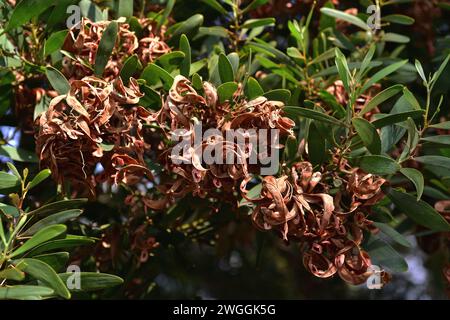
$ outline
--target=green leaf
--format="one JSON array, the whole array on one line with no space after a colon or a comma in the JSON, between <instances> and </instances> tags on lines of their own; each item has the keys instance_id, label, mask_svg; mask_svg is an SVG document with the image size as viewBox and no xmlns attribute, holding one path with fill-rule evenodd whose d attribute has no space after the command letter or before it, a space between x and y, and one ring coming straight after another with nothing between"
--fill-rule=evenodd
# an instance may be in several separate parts
<instances>
[{"instance_id":1,"label":"green leaf","mask_svg":"<svg viewBox=\"0 0 450 320\"><path fill-rule=\"evenodd\" d=\"M46 39L44 49L44 55L47 56L59 50L62 46L68 33L68 30L62 30L52 34Z\"/></svg>"},{"instance_id":2,"label":"green leaf","mask_svg":"<svg viewBox=\"0 0 450 320\"><path fill-rule=\"evenodd\" d=\"M400 43L408 43L410 42L410 38L406 36L394 33L385 33L383 37L383 40L387 42Z\"/></svg>"},{"instance_id":3,"label":"green leaf","mask_svg":"<svg viewBox=\"0 0 450 320\"><path fill-rule=\"evenodd\" d=\"M12 175L2 171L0 171L0 192L4 191L9 189L18 187L20 184L20 182L18 178L14 175Z\"/></svg>"},{"instance_id":4,"label":"green leaf","mask_svg":"<svg viewBox=\"0 0 450 320\"><path fill-rule=\"evenodd\" d=\"M363 118L353 118L352 121L354 127L359 136L368 150L373 154L380 154L381 150L381 141L377 131L374 125L373 125L368 121Z\"/></svg>"},{"instance_id":5,"label":"green leaf","mask_svg":"<svg viewBox=\"0 0 450 320\"><path fill-rule=\"evenodd\" d=\"M289 90L285 89L275 89L264 93L264 95L263 96L270 100L275 101L280 101L286 104L288 103L291 97L291 93Z\"/></svg>"},{"instance_id":6,"label":"green leaf","mask_svg":"<svg viewBox=\"0 0 450 320\"><path fill-rule=\"evenodd\" d=\"M185 54L181 51L173 51L165 54L159 57L156 61L156 63L162 67L164 69L169 72L174 67L179 66L184 59L185 58Z\"/></svg>"},{"instance_id":7,"label":"green leaf","mask_svg":"<svg viewBox=\"0 0 450 320\"><path fill-rule=\"evenodd\" d=\"M345 124L337 119L322 112L320 112L313 110L305 108L292 106L288 106L283 108L284 112L290 117L295 120L299 117L302 117L319 121L328 123L339 126L345 126Z\"/></svg>"},{"instance_id":8,"label":"green leaf","mask_svg":"<svg viewBox=\"0 0 450 320\"><path fill-rule=\"evenodd\" d=\"M76 289L70 289L73 291L85 291L83 292L91 291L100 290L117 286L123 284L123 279L117 276L108 274L91 272L79 272L80 280L80 290ZM74 274L69 272L70 273L60 273L59 276L66 284L71 276L74 276Z\"/></svg>"},{"instance_id":9,"label":"green leaf","mask_svg":"<svg viewBox=\"0 0 450 320\"><path fill-rule=\"evenodd\" d=\"M28 187L28 189L32 189L33 188L49 177L51 175L51 171L48 169L44 169L37 174L29 184Z\"/></svg>"},{"instance_id":10,"label":"green leaf","mask_svg":"<svg viewBox=\"0 0 450 320\"><path fill-rule=\"evenodd\" d=\"M165 70L159 66L155 64L152 63L147 66L142 73L140 78L146 80L147 84L152 85L156 85L160 79L162 81L164 89L168 91L171 87L174 81L174 78Z\"/></svg>"},{"instance_id":11,"label":"green leaf","mask_svg":"<svg viewBox=\"0 0 450 320\"><path fill-rule=\"evenodd\" d=\"M416 169L412 168L404 168L400 169L400 171L403 175L409 179L414 185L416 189L417 193L417 201L419 201L423 193L424 189L424 178L421 172Z\"/></svg>"},{"instance_id":12,"label":"green leaf","mask_svg":"<svg viewBox=\"0 0 450 320\"><path fill-rule=\"evenodd\" d=\"M99 44L95 59L94 70L94 74L98 76L102 75L107 64L113 51L116 42L118 31L118 21L111 21L106 28L103 33Z\"/></svg>"},{"instance_id":13,"label":"green leaf","mask_svg":"<svg viewBox=\"0 0 450 320\"><path fill-rule=\"evenodd\" d=\"M388 196L398 209L418 224L428 228L434 231L441 232L446 232L450 231L450 226L443 216L438 213L427 203L421 200L417 201L415 197L406 193L401 192L391 189L387 194Z\"/></svg>"},{"instance_id":14,"label":"green leaf","mask_svg":"<svg viewBox=\"0 0 450 320\"><path fill-rule=\"evenodd\" d=\"M0 272L0 279L5 279L9 280L20 281L24 280L25 276L25 273L13 266L11 266L1 271Z\"/></svg>"},{"instance_id":15,"label":"green leaf","mask_svg":"<svg viewBox=\"0 0 450 320\"><path fill-rule=\"evenodd\" d=\"M446 121L446 122L439 123L429 126L433 128L446 130L450 130L450 121Z\"/></svg>"},{"instance_id":16,"label":"green leaf","mask_svg":"<svg viewBox=\"0 0 450 320\"><path fill-rule=\"evenodd\" d=\"M365 156L361 158L360 167L366 172L378 175L387 175L394 174L401 169L400 165L395 161L389 157L378 155L368 155L370 156Z\"/></svg>"},{"instance_id":17,"label":"green leaf","mask_svg":"<svg viewBox=\"0 0 450 320\"><path fill-rule=\"evenodd\" d=\"M380 20L384 21L398 24L405 25L410 25L414 24L415 20L409 16L397 14L392 14L390 15L385 16Z\"/></svg>"},{"instance_id":18,"label":"green leaf","mask_svg":"<svg viewBox=\"0 0 450 320\"><path fill-rule=\"evenodd\" d=\"M309 158L314 167L320 165L325 161L326 155L326 142L320 133L315 124L316 123L312 123L309 127L308 142L308 150Z\"/></svg>"},{"instance_id":19,"label":"green leaf","mask_svg":"<svg viewBox=\"0 0 450 320\"><path fill-rule=\"evenodd\" d=\"M189 35L193 33L199 27L203 24L204 19L203 15L199 14L195 14L177 26L175 30L170 29L167 31L172 31L171 40L176 41L178 41L179 37L183 34Z\"/></svg>"},{"instance_id":20,"label":"green leaf","mask_svg":"<svg viewBox=\"0 0 450 320\"><path fill-rule=\"evenodd\" d=\"M238 84L235 82L227 82L222 84L217 88L217 92L219 97L220 103L222 103L228 100L231 100L234 94L238 88Z\"/></svg>"},{"instance_id":21,"label":"green leaf","mask_svg":"<svg viewBox=\"0 0 450 320\"><path fill-rule=\"evenodd\" d=\"M366 82L361 91L362 93L364 92L380 81L384 78L393 73L403 66L408 62L408 60L404 60L392 64L379 71L376 73Z\"/></svg>"},{"instance_id":22,"label":"green leaf","mask_svg":"<svg viewBox=\"0 0 450 320\"><path fill-rule=\"evenodd\" d=\"M373 121L372 123L377 129L385 127L393 124L398 123L405 121L409 118L413 118L413 119L422 117L424 111L422 110L418 110L414 111L410 111L394 114L386 115L382 115L380 114L377 120Z\"/></svg>"},{"instance_id":23,"label":"green leaf","mask_svg":"<svg viewBox=\"0 0 450 320\"><path fill-rule=\"evenodd\" d=\"M15 285L17 286L5 287L0 287L0 300L10 299L27 300L39 300L45 297L51 296L54 294L54 290L50 288L42 286L24 285Z\"/></svg>"},{"instance_id":24,"label":"green leaf","mask_svg":"<svg viewBox=\"0 0 450 320\"><path fill-rule=\"evenodd\" d=\"M133 16L133 0L119 0L118 5L118 17L125 17L127 18Z\"/></svg>"},{"instance_id":25,"label":"green leaf","mask_svg":"<svg viewBox=\"0 0 450 320\"><path fill-rule=\"evenodd\" d=\"M53 67L50 66L46 68L46 74L49 81L53 88L61 95L63 95L68 93L70 89L70 85L68 81L62 73L58 70Z\"/></svg>"},{"instance_id":26,"label":"green leaf","mask_svg":"<svg viewBox=\"0 0 450 320\"><path fill-rule=\"evenodd\" d=\"M363 115L381 104L394 96L399 93L403 89L403 85L398 84L388 88L382 91L372 98L364 107L359 113L359 115Z\"/></svg>"},{"instance_id":27,"label":"green leaf","mask_svg":"<svg viewBox=\"0 0 450 320\"><path fill-rule=\"evenodd\" d=\"M374 264L379 265L385 267L389 269L393 272L405 272L409 269L407 263L404 258L387 243L375 235L371 234L365 248L368 253L373 261Z\"/></svg>"},{"instance_id":28,"label":"green leaf","mask_svg":"<svg viewBox=\"0 0 450 320\"><path fill-rule=\"evenodd\" d=\"M148 86L144 85L140 87L143 93L144 93L144 97L140 98L140 102L139 102L143 107L148 108L155 110L159 110L162 106L162 102L161 97L159 93Z\"/></svg>"},{"instance_id":29,"label":"green leaf","mask_svg":"<svg viewBox=\"0 0 450 320\"><path fill-rule=\"evenodd\" d=\"M183 34L180 38L180 42L179 45L180 49L184 54L185 55L183 61L181 62L180 69L180 74L186 77L190 77L191 59L191 49L189 41L187 37Z\"/></svg>"},{"instance_id":30,"label":"green leaf","mask_svg":"<svg viewBox=\"0 0 450 320\"><path fill-rule=\"evenodd\" d=\"M1 212L6 215L11 216L15 218L19 217L19 211L16 207L9 205L1 203L0 204L0 212Z\"/></svg>"},{"instance_id":31,"label":"green leaf","mask_svg":"<svg viewBox=\"0 0 450 320\"><path fill-rule=\"evenodd\" d=\"M434 88L434 85L440 77L445 69L450 59L450 54L449 54L444 61L440 66L436 73L433 76L431 80L432 85Z\"/></svg>"},{"instance_id":32,"label":"green leaf","mask_svg":"<svg viewBox=\"0 0 450 320\"><path fill-rule=\"evenodd\" d=\"M137 73L138 71L142 69L142 65L136 55L132 55L126 59L122 68L120 72L120 76L126 85L129 81L130 77L131 77Z\"/></svg>"},{"instance_id":33,"label":"green leaf","mask_svg":"<svg viewBox=\"0 0 450 320\"><path fill-rule=\"evenodd\" d=\"M69 253L67 252L55 252L57 253L52 253L33 256L33 259L39 260L44 262L50 266L57 272L58 272L64 268L69 258Z\"/></svg>"},{"instance_id":34,"label":"green leaf","mask_svg":"<svg viewBox=\"0 0 450 320\"><path fill-rule=\"evenodd\" d=\"M79 209L69 209L49 216L42 219L37 222L24 232L20 235L25 236L31 236L40 230L46 227L57 224L62 224L68 221L76 218L80 216L83 211Z\"/></svg>"},{"instance_id":35,"label":"green leaf","mask_svg":"<svg viewBox=\"0 0 450 320\"><path fill-rule=\"evenodd\" d=\"M244 14L249 12L267 3L270 0L254 0L242 10L243 15Z\"/></svg>"},{"instance_id":36,"label":"green leaf","mask_svg":"<svg viewBox=\"0 0 450 320\"><path fill-rule=\"evenodd\" d=\"M401 245L405 247L411 248L413 246L406 238L406 237L401 234L396 230L387 224L378 222L373 222L373 225L379 229L383 233L396 242Z\"/></svg>"},{"instance_id":37,"label":"green leaf","mask_svg":"<svg viewBox=\"0 0 450 320\"><path fill-rule=\"evenodd\" d=\"M262 188L262 184L260 183L250 189L247 193L247 198L252 199L252 200L255 199L259 198L261 193ZM252 204L246 199L244 198L240 201L239 206L239 207Z\"/></svg>"},{"instance_id":38,"label":"green leaf","mask_svg":"<svg viewBox=\"0 0 450 320\"><path fill-rule=\"evenodd\" d=\"M71 295L65 284L52 268L44 262L40 260L29 258L25 258L20 260L26 265L22 269L28 274L29 274L34 278L41 281L46 285L54 289L54 292L60 296L66 299L70 299Z\"/></svg>"},{"instance_id":39,"label":"green leaf","mask_svg":"<svg viewBox=\"0 0 450 320\"><path fill-rule=\"evenodd\" d=\"M336 58L335 59L335 63L339 74L342 81L347 92L350 93L350 86L351 76L347 62L346 58L343 54L339 49L340 48L336 48L335 51Z\"/></svg>"},{"instance_id":40,"label":"green leaf","mask_svg":"<svg viewBox=\"0 0 450 320\"><path fill-rule=\"evenodd\" d=\"M321 8L320 11L324 14L333 17L337 19L342 20L359 27L360 28L366 31L370 31L370 28L367 23L362 20L356 16L331 8Z\"/></svg>"},{"instance_id":41,"label":"green leaf","mask_svg":"<svg viewBox=\"0 0 450 320\"><path fill-rule=\"evenodd\" d=\"M176 0L167 0L166 5L160 20L158 22L158 28L165 24L169 16L172 11L175 4Z\"/></svg>"},{"instance_id":42,"label":"green leaf","mask_svg":"<svg viewBox=\"0 0 450 320\"><path fill-rule=\"evenodd\" d=\"M413 159L416 161L424 164L427 165L439 167L447 169L450 168L450 158L445 157L441 156L420 156Z\"/></svg>"},{"instance_id":43,"label":"green leaf","mask_svg":"<svg viewBox=\"0 0 450 320\"><path fill-rule=\"evenodd\" d=\"M10 258L12 258L22 254L36 247L41 244L57 237L66 232L66 226L62 225L53 225L44 228L39 231L30 239L26 241L23 245L19 246L16 250L11 253Z\"/></svg>"},{"instance_id":44,"label":"green leaf","mask_svg":"<svg viewBox=\"0 0 450 320\"><path fill-rule=\"evenodd\" d=\"M204 36L213 36L217 37L228 38L229 36L229 32L226 28L219 26L214 26L210 27L200 27L198 33L197 37Z\"/></svg>"},{"instance_id":45,"label":"green leaf","mask_svg":"<svg viewBox=\"0 0 450 320\"><path fill-rule=\"evenodd\" d=\"M81 208L82 207L87 203L88 199L84 198L79 198L81 199L60 200L62 201L53 202L42 206L34 210L27 213L28 216L45 216L54 213L59 212L64 210Z\"/></svg>"},{"instance_id":46,"label":"green leaf","mask_svg":"<svg viewBox=\"0 0 450 320\"><path fill-rule=\"evenodd\" d=\"M15 161L23 162L36 163L38 162L38 159L35 153L20 148L4 145L0 145L0 155L8 157Z\"/></svg>"},{"instance_id":47,"label":"green leaf","mask_svg":"<svg viewBox=\"0 0 450 320\"><path fill-rule=\"evenodd\" d=\"M30 256L34 256L46 252L54 250L74 248L75 247L79 247L85 245L93 244L96 242L93 238L74 236L67 235L65 239L59 239L50 241L37 247L30 252Z\"/></svg>"},{"instance_id":48,"label":"green leaf","mask_svg":"<svg viewBox=\"0 0 450 320\"><path fill-rule=\"evenodd\" d=\"M431 136L422 138L421 140L424 141L433 143L446 145L450 145L450 135L438 135L436 136Z\"/></svg>"},{"instance_id":49,"label":"green leaf","mask_svg":"<svg viewBox=\"0 0 450 320\"><path fill-rule=\"evenodd\" d=\"M275 18L262 18L260 19L250 19L244 22L244 24L240 27L244 29L248 29L255 28L265 26L270 26L275 24Z\"/></svg>"},{"instance_id":50,"label":"green leaf","mask_svg":"<svg viewBox=\"0 0 450 320\"><path fill-rule=\"evenodd\" d=\"M91 21L96 22L100 21L107 20L107 19L101 10L96 4L89 0L82 0L77 4L79 5L82 16L90 19Z\"/></svg>"},{"instance_id":51,"label":"green leaf","mask_svg":"<svg viewBox=\"0 0 450 320\"><path fill-rule=\"evenodd\" d=\"M200 0L204 3L208 5L212 8L214 9L223 15L227 15L228 14L227 10L223 7L222 6L217 0Z\"/></svg>"},{"instance_id":52,"label":"green leaf","mask_svg":"<svg viewBox=\"0 0 450 320\"><path fill-rule=\"evenodd\" d=\"M404 97L411 106L416 110L421 110L420 104L417 100L413 93L406 87L404 87L403 90L403 95Z\"/></svg>"},{"instance_id":53,"label":"green leaf","mask_svg":"<svg viewBox=\"0 0 450 320\"><path fill-rule=\"evenodd\" d=\"M247 99L252 100L261 96L263 96L264 92L264 91L257 80L252 77L249 77L247 83L245 87L245 95L249 98Z\"/></svg>"},{"instance_id":54,"label":"green leaf","mask_svg":"<svg viewBox=\"0 0 450 320\"><path fill-rule=\"evenodd\" d=\"M415 62L415 66L418 73L424 82L424 83L428 83L427 76L426 78L425 73L422 65L420 61L416 59Z\"/></svg>"},{"instance_id":55,"label":"green leaf","mask_svg":"<svg viewBox=\"0 0 450 320\"><path fill-rule=\"evenodd\" d=\"M9 20L9 22L4 31L10 31L10 30L23 25L27 22L32 18L38 16L51 6L55 5L56 0L21 0L15 7Z\"/></svg>"},{"instance_id":56,"label":"green leaf","mask_svg":"<svg viewBox=\"0 0 450 320\"><path fill-rule=\"evenodd\" d=\"M220 77L222 83L231 82L235 81L234 80L234 73L233 68L230 61L228 59L222 52L219 56L218 64L218 68Z\"/></svg>"},{"instance_id":57,"label":"green leaf","mask_svg":"<svg viewBox=\"0 0 450 320\"><path fill-rule=\"evenodd\" d=\"M309 62L310 66L311 65L317 64L328 60L333 58L336 56L336 52L335 48L331 48L321 54Z\"/></svg>"}]
</instances>

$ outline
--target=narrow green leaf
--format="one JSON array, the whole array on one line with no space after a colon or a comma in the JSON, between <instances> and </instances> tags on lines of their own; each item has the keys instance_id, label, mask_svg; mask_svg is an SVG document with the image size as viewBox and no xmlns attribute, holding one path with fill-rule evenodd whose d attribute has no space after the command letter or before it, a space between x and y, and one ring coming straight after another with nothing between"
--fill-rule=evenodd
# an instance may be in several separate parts
<instances>
[{"instance_id":1,"label":"narrow green leaf","mask_svg":"<svg viewBox=\"0 0 450 320\"><path fill-rule=\"evenodd\" d=\"M422 156L414 158L415 161L422 163L426 165L435 166L447 169L450 168L450 158L449 158L442 156Z\"/></svg>"},{"instance_id":2,"label":"narrow green leaf","mask_svg":"<svg viewBox=\"0 0 450 320\"><path fill-rule=\"evenodd\" d=\"M387 175L394 174L401 169L400 165L395 161L389 157L378 155L368 155L370 156L365 156L361 158L360 167L365 171L369 173L380 175Z\"/></svg>"},{"instance_id":3,"label":"narrow green leaf","mask_svg":"<svg viewBox=\"0 0 450 320\"><path fill-rule=\"evenodd\" d=\"M250 19L244 22L244 23L241 27L244 29L248 29L266 26L273 26L275 23L275 18L262 18L260 19Z\"/></svg>"},{"instance_id":4,"label":"narrow green leaf","mask_svg":"<svg viewBox=\"0 0 450 320\"><path fill-rule=\"evenodd\" d=\"M450 226L443 216L438 213L427 203L421 200L416 201L416 197L402 192L391 189L387 194L388 196L398 209L418 224L428 228L434 231L441 232L446 232L450 231Z\"/></svg>"},{"instance_id":5,"label":"narrow green leaf","mask_svg":"<svg viewBox=\"0 0 450 320\"><path fill-rule=\"evenodd\" d=\"M324 14L333 17L337 19L342 20L359 27L360 28L366 31L370 31L370 28L367 23L362 20L358 17L338 10L330 8L321 8L320 11Z\"/></svg>"},{"instance_id":6,"label":"narrow green leaf","mask_svg":"<svg viewBox=\"0 0 450 320\"><path fill-rule=\"evenodd\" d=\"M377 131L374 125L373 125L368 121L363 118L353 118L352 121L354 127L359 136L368 150L373 154L380 154L381 150L381 141Z\"/></svg>"},{"instance_id":7,"label":"narrow green leaf","mask_svg":"<svg viewBox=\"0 0 450 320\"><path fill-rule=\"evenodd\" d=\"M146 80L147 84L152 85L156 85L160 79L162 81L164 89L168 91L171 87L174 81L174 78L165 70L159 66L152 63L147 66L142 73L140 78Z\"/></svg>"},{"instance_id":8,"label":"narrow green leaf","mask_svg":"<svg viewBox=\"0 0 450 320\"><path fill-rule=\"evenodd\" d=\"M315 120L328 123L339 126L345 126L345 124L337 119L324 113L313 110L300 107L292 106L288 106L283 108L284 112L290 117L295 120L299 117L301 117Z\"/></svg>"},{"instance_id":9,"label":"narrow green leaf","mask_svg":"<svg viewBox=\"0 0 450 320\"><path fill-rule=\"evenodd\" d=\"M119 1L118 6L118 17L125 17L127 18L133 16L133 0L117 0Z\"/></svg>"},{"instance_id":10,"label":"narrow green leaf","mask_svg":"<svg viewBox=\"0 0 450 320\"><path fill-rule=\"evenodd\" d=\"M371 234L365 248L373 261L374 264L379 265L385 267L389 269L393 272L406 272L408 269L408 265L404 258L387 243L375 235Z\"/></svg>"},{"instance_id":11,"label":"narrow green leaf","mask_svg":"<svg viewBox=\"0 0 450 320\"><path fill-rule=\"evenodd\" d=\"M46 285L54 289L55 293L62 297L66 299L70 299L71 295L65 284L53 269L49 265L42 261L35 259L29 258L25 258L20 260L26 265L23 269L26 273L31 275L34 278L41 281Z\"/></svg>"},{"instance_id":12,"label":"narrow green leaf","mask_svg":"<svg viewBox=\"0 0 450 320\"><path fill-rule=\"evenodd\" d=\"M30 239L26 241L23 245L19 246L16 250L11 253L10 258L18 256L34 248L43 243L55 238L59 236L65 232L67 228L63 225L52 225L42 229L38 232Z\"/></svg>"},{"instance_id":13,"label":"narrow green leaf","mask_svg":"<svg viewBox=\"0 0 450 320\"><path fill-rule=\"evenodd\" d=\"M50 288L42 286L26 285L17 285L9 287L0 287L0 300L11 299L26 300L30 300L34 299L36 300L53 295L54 294L54 290Z\"/></svg>"},{"instance_id":14,"label":"narrow green leaf","mask_svg":"<svg viewBox=\"0 0 450 320\"><path fill-rule=\"evenodd\" d=\"M446 130L450 130L450 121L446 121L446 122L439 123L429 126L433 128Z\"/></svg>"},{"instance_id":15,"label":"narrow green leaf","mask_svg":"<svg viewBox=\"0 0 450 320\"><path fill-rule=\"evenodd\" d=\"M217 0L200 0L204 3L208 5L212 8L214 9L223 15L227 15L228 14L227 10L223 7L222 6Z\"/></svg>"},{"instance_id":16,"label":"narrow green leaf","mask_svg":"<svg viewBox=\"0 0 450 320\"><path fill-rule=\"evenodd\" d=\"M417 201L419 201L423 193L424 189L424 178L421 172L416 169L412 168L404 168L400 169L400 171L403 175L409 179L414 185L416 189L417 193Z\"/></svg>"},{"instance_id":17,"label":"narrow green leaf","mask_svg":"<svg viewBox=\"0 0 450 320\"><path fill-rule=\"evenodd\" d=\"M24 232L20 235L25 236L31 236L40 230L46 227L57 224L62 224L68 221L76 218L80 216L83 211L79 209L69 209L46 217L42 219L37 222Z\"/></svg>"},{"instance_id":18,"label":"narrow green leaf","mask_svg":"<svg viewBox=\"0 0 450 320\"><path fill-rule=\"evenodd\" d=\"M383 233L396 242L401 245L405 247L411 248L413 246L406 238L406 237L401 234L396 230L389 225L385 223L375 222L373 222L373 225L379 229Z\"/></svg>"},{"instance_id":19,"label":"narrow green leaf","mask_svg":"<svg viewBox=\"0 0 450 320\"><path fill-rule=\"evenodd\" d=\"M415 66L418 73L424 82L427 83L428 81L426 76L422 65L420 61L416 59L415 62Z\"/></svg>"},{"instance_id":20,"label":"narrow green leaf","mask_svg":"<svg viewBox=\"0 0 450 320\"><path fill-rule=\"evenodd\" d=\"M436 136L431 136L422 138L421 140L424 141L433 143L446 145L450 145L450 135L438 135Z\"/></svg>"},{"instance_id":21,"label":"narrow green leaf","mask_svg":"<svg viewBox=\"0 0 450 320\"><path fill-rule=\"evenodd\" d=\"M50 66L46 68L46 74L49 81L53 88L61 95L67 94L70 90L70 86L69 82L61 72L53 67Z\"/></svg>"},{"instance_id":22,"label":"narrow green leaf","mask_svg":"<svg viewBox=\"0 0 450 320\"><path fill-rule=\"evenodd\" d=\"M410 25L414 24L415 20L409 16L397 14L392 14L390 15L385 16L380 20L384 21L398 24L405 25Z\"/></svg>"},{"instance_id":23,"label":"narrow green leaf","mask_svg":"<svg viewBox=\"0 0 450 320\"><path fill-rule=\"evenodd\" d=\"M85 237L71 236L67 235L65 239L61 239L53 240L47 242L37 247L30 252L30 256L38 255L49 251L56 250L64 249L66 250L70 248L76 248L85 245L94 244L95 240L92 238Z\"/></svg>"},{"instance_id":24,"label":"narrow green leaf","mask_svg":"<svg viewBox=\"0 0 450 320\"><path fill-rule=\"evenodd\" d=\"M346 58L343 54L339 49L340 48L336 48L335 51L336 58L335 59L335 63L339 74L342 81L347 92L350 93L350 86L351 76L347 62Z\"/></svg>"},{"instance_id":25,"label":"narrow green leaf","mask_svg":"<svg viewBox=\"0 0 450 320\"><path fill-rule=\"evenodd\" d=\"M118 25L117 21L111 21L106 28L103 33L98 48L95 59L94 70L95 75L100 76L102 75L107 64L113 51L116 42L118 31Z\"/></svg>"},{"instance_id":26,"label":"narrow green leaf","mask_svg":"<svg viewBox=\"0 0 450 320\"><path fill-rule=\"evenodd\" d=\"M61 271L66 265L69 258L69 253L67 252L57 252L53 253L45 254L33 256L33 259L39 260L44 262L50 266L57 272Z\"/></svg>"},{"instance_id":27,"label":"narrow green leaf","mask_svg":"<svg viewBox=\"0 0 450 320\"><path fill-rule=\"evenodd\" d=\"M432 83L434 87L434 85L440 77L445 69L450 59L450 54L449 54L444 61L440 66L436 73L433 76L431 80L431 84Z\"/></svg>"},{"instance_id":28,"label":"narrow green leaf","mask_svg":"<svg viewBox=\"0 0 450 320\"><path fill-rule=\"evenodd\" d=\"M9 280L20 281L24 280L25 276L25 273L13 266L11 266L1 271L0 272L0 279L5 279Z\"/></svg>"},{"instance_id":29,"label":"narrow green leaf","mask_svg":"<svg viewBox=\"0 0 450 320\"><path fill-rule=\"evenodd\" d=\"M189 77L190 73L191 63L191 49L188 38L183 34L182 36L181 34L179 46L181 51L183 52L185 56L181 64L180 69L180 74L186 77Z\"/></svg>"},{"instance_id":30,"label":"narrow green leaf","mask_svg":"<svg viewBox=\"0 0 450 320\"><path fill-rule=\"evenodd\" d=\"M15 161L22 162L36 163L39 161L35 153L24 149L5 145L0 145L0 155L8 157Z\"/></svg>"},{"instance_id":31,"label":"narrow green leaf","mask_svg":"<svg viewBox=\"0 0 450 320\"><path fill-rule=\"evenodd\" d=\"M80 290L75 288L70 290L75 291L85 291L83 292L100 290L117 286L123 284L123 279L117 276L108 274L91 272L82 272L79 274L80 278ZM59 276L65 284L74 273L60 273Z\"/></svg>"},{"instance_id":32,"label":"narrow green leaf","mask_svg":"<svg viewBox=\"0 0 450 320\"><path fill-rule=\"evenodd\" d=\"M361 91L362 93L369 89L371 87L376 83L377 83L389 75L393 73L399 69L403 66L408 62L408 60L404 60L392 64L379 71L376 73L366 82Z\"/></svg>"},{"instance_id":33,"label":"narrow green leaf","mask_svg":"<svg viewBox=\"0 0 450 320\"><path fill-rule=\"evenodd\" d=\"M49 169L45 169L41 171L33 178L33 179L28 186L28 189L32 189L33 188L49 177L51 175L51 171Z\"/></svg>"},{"instance_id":34,"label":"narrow green leaf","mask_svg":"<svg viewBox=\"0 0 450 320\"><path fill-rule=\"evenodd\" d=\"M398 84L388 88L382 91L372 98L364 107L359 113L359 115L363 115L381 104L394 96L399 93L403 89L403 85Z\"/></svg>"},{"instance_id":35,"label":"narrow green leaf","mask_svg":"<svg viewBox=\"0 0 450 320\"><path fill-rule=\"evenodd\" d=\"M158 28L165 24L169 16L172 11L175 4L176 0L167 0L165 9L164 10L160 20L158 22Z\"/></svg>"},{"instance_id":36,"label":"narrow green leaf","mask_svg":"<svg viewBox=\"0 0 450 320\"><path fill-rule=\"evenodd\" d=\"M405 44L403 43L408 43L410 42L410 38L406 36L400 34L392 33L385 33L383 37L383 40L387 42L400 43Z\"/></svg>"},{"instance_id":37,"label":"narrow green leaf","mask_svg":"<svg viewBox=\"0 0 450 320\"><path fill-rule=\"evenodd\" d=\"M423 115L423 110L418 110L416 111L409 111L395 114L383 115L380 114L381 117L377 117L379 118L371 123L378 129L386 126L405 121L409 118L413 118L413 119L422 117Z\"/></svg>"},{"instance_id":38,"label":"narrow green leaf","mask_svg":"<svg viewBox=\"0 0 450 320\"><path fill-rule=\"evenodd\" d=\"M64 200L53 202L42 206L34 210L27 213L27 215L32 216L45 216L50 214L59 212L64 210L73 209L77 209L82 207L87 203L88 199L84 198L79 198L81 199L76 199Z\"/></svg>"}]
</instances>

